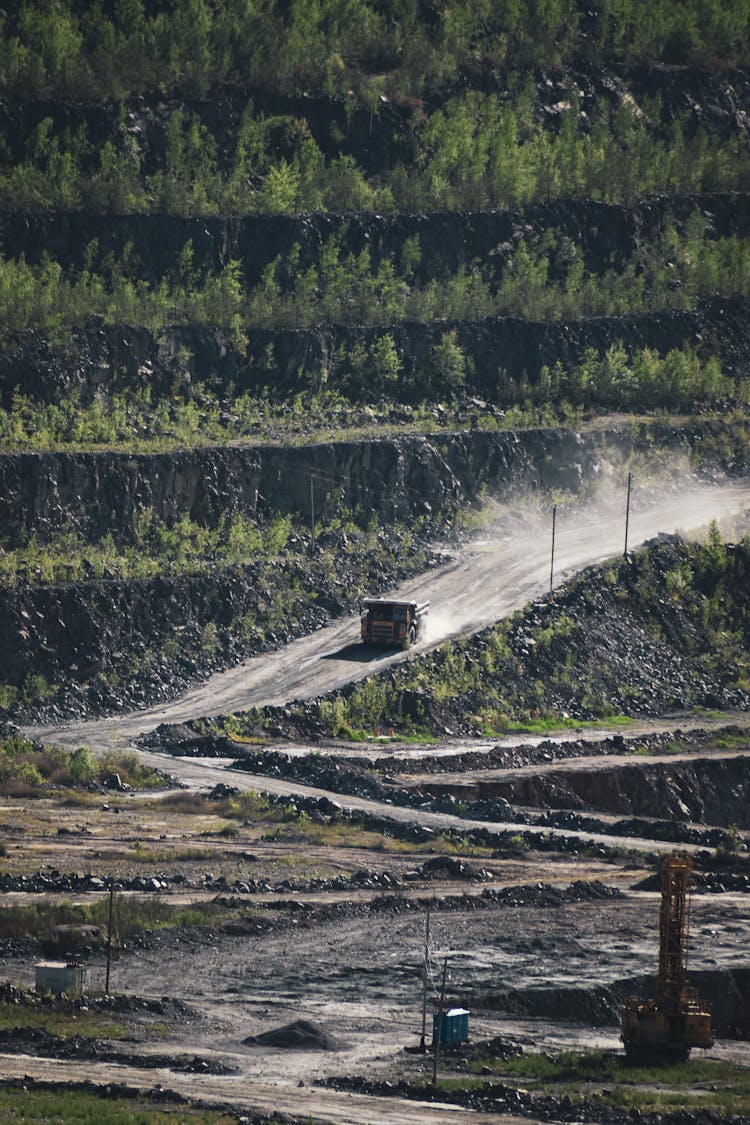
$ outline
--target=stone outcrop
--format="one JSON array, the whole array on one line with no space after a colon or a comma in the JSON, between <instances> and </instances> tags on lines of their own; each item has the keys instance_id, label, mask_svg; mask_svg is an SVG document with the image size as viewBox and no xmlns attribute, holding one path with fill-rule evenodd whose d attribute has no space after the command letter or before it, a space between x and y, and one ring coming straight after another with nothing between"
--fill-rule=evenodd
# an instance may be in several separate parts
<instances>
[{"instance_id":1,"label":"stone outcrop","mask_svg":"<svg viewBox=\"0 0 750 1125\"><path fill-rule=\"evenodd\" d=\"M748 463L740 429L718 423L696 423L683 428L663 425L623 426L580 433L569 429L485 432L481 430L316 443L296 446L251 445L198 448L153 454L108 452L56 453L0 453L0 524L8 547L23 543L33 534L43 541L60 530L73 530L92 540L110 532L125 539L132 533L138 516L147 510L169 525L185 515L202 526L214 527L229 513L265 520L270 514L294 514L309 518L312 479L316 511L325 515L326 504L339 503L365 522L375 513L384 522L426 515L439 518L476 499L484 490L507 496L512 490L553 488L575 493L634 454L663 461L670 455L681 472L685 461L705 444L704 468L742 473Z\"/></svg>"},{"instance_id":2,"label":"stone outcrop","mask_svg":"<svg viewBox=\"0 0 750 1125\"><path fill-rule=\"evenodd\" d=\"M455 330L457 342L471 366L471 388L501 405L504 379L537 381L542 368L560 361L565 368L577 365L589 348L601 352L621 342L630 352L649 347L662 354L672 349L701 348L702 353L718 357L726 374L745 371L750 363L750 310L740 298L705 298L691 310L677 309L560 321L532 321L508 316L472 321L435 320L427 324L403 321L366 327L358 325L329 325L312 328L250 329L239 347L224 327L171 326L154 333L143 327L105 324L95 319L56 341L36 329L9 335L0 356L0 404L7 408L17 390L40 401L58 401L61 395L78 392L86 402L103 387L108 391L149 389L154 395L167 396L177 381L202 384L220 394L268 389L275 396L292 395L327 378L335 351L348 356L357 342L368 346L388 332L392 337L402 365L402 377L393 397L405 402L422 400L424 373L432 370L432 350L445 333Z\"/></svg>"},{"instance_id":3,"label":"stone outcrop","mask_svg":"<svg viewBox=\"0 0 750 1125\"><path fill-rule=\"evenodd\" d=\"M478 781L480 795L499 796L521 805L575 809L591 809L602 812L681 820L716 825L736 825L742 829L750 828L750 809L746 798L750 787L750 754L732 758L706 759L669 763L629 762L606 768L567 769L494 782L489 779Z\"/></svg>"}]
</instances>

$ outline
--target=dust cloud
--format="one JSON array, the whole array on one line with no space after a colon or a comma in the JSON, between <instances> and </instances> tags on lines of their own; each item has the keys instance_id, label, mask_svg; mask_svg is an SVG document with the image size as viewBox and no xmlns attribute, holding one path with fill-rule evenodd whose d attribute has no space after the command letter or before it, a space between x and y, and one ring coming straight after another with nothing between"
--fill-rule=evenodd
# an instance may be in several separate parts
<instances>
[{"instance_id":1,"label":"dust cloud","mask_svg":"<svg viewBox=\"0 0 750 1125\"><path fill-rule=\"evenodd\" d=\"M627 488L616 488L609 479L584 503L562 502L556 506L554 564L552 568L552 503L542 508L538 497L527 496L502 509L494 508L490 524L456 555L456 561L429 578L430 613L421 647L429 647L460 634L477 631L549 592L551 569L553 590L583 567L625 553ZM718 485L697 485L694 477L674 475L668 482L649 482L644 486L633 484L627 534L629 552L661 533L677 532L686 537L704 538L713 520L727 540L739 537L750 529L750 483L743 481ZM420 588L415 581L409 584L411 595L420 596Z\"/></svg>"}]
</instances>

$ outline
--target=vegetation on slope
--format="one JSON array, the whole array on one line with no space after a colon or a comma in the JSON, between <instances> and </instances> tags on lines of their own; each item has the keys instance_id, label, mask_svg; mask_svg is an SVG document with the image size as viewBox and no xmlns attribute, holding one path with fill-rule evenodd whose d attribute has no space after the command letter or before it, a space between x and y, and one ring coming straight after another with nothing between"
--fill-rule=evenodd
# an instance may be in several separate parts
<instances>
[{"instance_id":1,"label":"vegetation on slope","mask_svg":"<svg viewBox=\"0 0 750 1125\"><path fill-rule=\"evenodd\" d=\"M586 268L582 252L571 239L550 229L541 237L523 239L492 269L477 264L422 284L413 275L422 254L418 238L407 239L398 262L390 255L374 265L370 251L344 253L337 237L324 243L318 264L300 271L299 245L267 266L261 282L248 290L242 282L242 262L230 261L221 271L202 274L192 268L193 246L188 242L176 260L172 274L152 283L145 278L143 268L130 254L115 262L109 256L98 270L93 264L98 248L90 246L92 267L70 272L49 256L37 267L20 260L0 258L0 317L7 333L39 326L52 333L97 315L108 322L143 325L155 330L171 324L217 325L232 329L241 347L243 332L256 328L310 328L321 324L388 325L395 322L470 321L496 316L514 316L532 320L554 320L670 309L690 309L701 295L747 296L750 289L750 240L737 237L715 238L702 215L695 211L680 232L670 223L660 239L642 244L638 254L618 268L597 274ZM394 353L392 378L395 382L400 361Z\"/></svg>"},{"instance_id":2,"label":"vegetation on slope","mask_svg":"<svg viewBox=\"0 0 750 1125\"><path fill-rule=\"evenodd\" d=\"M31 233L0 264L0 314L6 334L38 333L62 348L69 328L94 331L92 320L146 327L155 335L179 325L221 328L240 358L254 332L363 326L380 332L339 344L319 370L301 370L299 391L332 390L353 400L428 402L453 397L474 386L473 361L456 336L456 326L502 315L547 322L671 310L693 311L702 295L747 298L747 240L715 229L705 207L642 236L630 261L615 247L592 265L574 239L542 219L518 230L485 259L448 268L431 245L428 266L417 234L391 254L378 250L377 226L383 213L477 211L572 198L628 203L661 193L726 192L750 187L750 160L743 111L747 82L724 68L745 63L748 16L741 3L662 5L657 13L639 0L612 0L586 14L574 3L491 5L452 0L435 10L350 0L342 4L246 5L195 0L85 6L61 0L52 8L27 0L1 22L0 85L8 95L0 141L0 201L13 209L134 215L293 215L323 209L373 213L372 241L352 252L343 228L312 253L293 242L250 281L246 262L224 259L220 268L197 264L191 240L160 273L133 251L93 240L75 268L61 226L61 253L40 254ZM651 378L611 382L601 404L628 409L672 405L680 409L745 394L722 377L705 347L675 399ZM558 371L541 382L532 397L553 403L567 386L572 405L595 406L597 379ZM514 370L481 371L480 390L505 406L531 396L521 361ZM111 398L117 372L96 384L100 427L83 418L77 434L123 428L122 406ZM151 410L146 386L139 387L142 441L158 438L171 395L160 390ZM414 325L442 325L427 356L405 377L405 359ZM657 68L666 61L714 67L684 80ZM12 448L21 443L17 411L0 436ZM268 389L279 362L268 344ZM531 65L556 66L551 77L531 70ZM586 361L612 367L601 355ZM20 404L31 419L36 404Z\"/></svg>"},{"instance_id":3,"label":"vegetation on slope","mask_svg":"<svg viewBox=\"0 0 750 1125\"><path fill-rule=\"evenodd\" d=\"M663 357L649 347L630 356L620 343L600 355L589 348L580 364L544 366L537 385L498 373L497 390L507 410L481 411L481 403L463 397L471 364L450 332L441 347L434 348L433 367L423 373L421 387L403 377L394 388L388 380L389 336L382 346L362 347L349 355L350 373L338 372L338 390L330 377L325 390L299 392L290 403L269 399L270 387L259 398L249 392L225 399L199 384L153 404L150 393L116 392L104 403L99 397L85 404L79 391L58 403L39 403L25 395L15 394L9 409L0 409L0 446L9 451L110 449L151 452L229 443L245 439L255 444L300 442L322 433L330 440L345 440L396 432L433 433L442 429L516 429L530 425L583 424L583 410L605 407L634 410L689 409L698 403L706 410L719 409L726 420L729 399L740 409L750 400L748 379L726 376L715 358L703 362L691 348L671 350ZM225 562L243 561L261 552L264 532L248 529L221 558ZM439 412L424 401L400 406L399 399L411 399L428 388L453 396ZM0 576L26 564L21 557L12 564L0 545ZM61 543L71 561L82 553L83 544ZM375 409L367 401L379 386L383 396ZM318 379L315 371L301 374L311 387ZM205 539L205 529L194 527L195 537Z\"/></svg>"},{"instance_id":4,"label":"vegetation on slope","mask_svg":"<svg viewBox=\"0 0 750 1125\"><path fill-rule=\"evenodd\" d=\"M451 0L428 12L416 4L377 4L367 0L335 2L247 5L196 0L168 0L146 6L140 1L83 7L72 0L59 0L52 8L35 0L26 0L4 18L4 40L0 63L0 82L8 88L44 95L118 97L132 90L188 89L199 93L220 82L346 91L354 80L376 98L385 87L417 94L426 86L454 81L461 69L483 63L525 65L556 63L581 55L597 58L612 56L640 62L663 61L708 65L720 59L724 65L746 61L750 32L750 15L743 0L691 0L681 5L652 5L643 0L607 0L587 12L574 0L558 0L541 6L530 0L512 4Z\"/></svg>"},{"instance_id":5,"label":"vegetation on slope","mask_svg":"<svg viewBox=\"0 0 750 1125\"><path fill-rule=\"evenodd\" d=\"M315 211L432 212L520 207L537 202L574 198L626 203L654 195L746 190L750 187L750 154L742 132L697 125L686 116L666 118L658 96L644 98L644 109L622 92L592 92L582 101L577 78L564 79L552 107L535 84L516 77L503 93L465 90L432 107L375 106L381 161L377 167L367 167L367 129L344 114L332 115L328 132L302 115L304 104L287 114L256 108L252 98L233 112L230 135L211 102L188 109L178 102L162 109L157 123L145 118L140 103L122 105L103 131L101 122L29 114L28 131L20 142L12 117L0 133L0 205L14 209L191 215L234 214L292 214Z\"/></svg>"},{"instance_id":6,"label":"vegetation on slope","mask_svg":"<svg viewBox=\"0 0 750 1125\"><path fill-rule=\"evenodd\" d=\"M377 727L394 727L400 732L443 733L446 728L472 733L500 734L519 724L542 727L625 714L652 714L671 707L746 705L750 694L750 539L726 545L715 527L706 543L689 543L674 539L586 572L550 598L472 637L448 642L428 654L297 709L295 716L313 729L327 729L334 737L359 737ZM278 714L254 710L232 720L232 731L256 733L267 722L278 724Z\"/></svg>"}]
</instances>

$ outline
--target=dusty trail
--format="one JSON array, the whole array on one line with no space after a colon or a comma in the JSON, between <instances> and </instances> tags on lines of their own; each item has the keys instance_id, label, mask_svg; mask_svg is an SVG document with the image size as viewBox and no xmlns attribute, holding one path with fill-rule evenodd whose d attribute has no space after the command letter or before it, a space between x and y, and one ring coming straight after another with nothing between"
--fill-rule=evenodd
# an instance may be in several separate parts
<instances>
[{"instance_id":1,"label":"dusty trail","mask_svg":"<svg viewBox=\"0 0 750 1125\"><path fill-rule=\"evenodd\" d=\"M298 796L333 799L341 808L357 813L383 817L402 823L417 823L437 833L452 829L462 832L484 829L494 833L526 833L543 836L549 833L549 827L516 823L469 819L450 814L393 805L372 799L353 796L314 787L292 780L253 774L233 769L233 759L173 758L142 751L143 762L170 772L189 788L203 789L219 783L234 784L243 789L293 797ZM554 829L555 837L582 840L593 845L636 851L646 849L653 853L668 853L674 850L674 844L667 841L653 840L644 841L633 837L597 834L593 832L562 829ZM680 845L683 851L694 852L701 850L699 845Z\"/></svg>"},{"instance_id":2,"label":"dusty trail","mask_svg":"<svg viewBox=\"0 0 750 1125\"><path fill-rule=\"evenodd\" d=\"M29 1076L44 1082L93 1082L103 1087L116 1081L146 1092L159 1084L188 1098L211 1104L225 1104L257 1113L294 1115L307 1122L325 1121L329 1125L371 1125L376 1121L386 1121L391 1125L459 1125L470 1119L474 1125L501 1123L508 1125L528 1125L527 1120L515 1117L471 1112L441 1103L410 1102L396 1098L379 1098L324 1089L304 1087L298 1090L287 1084L259 1081L256 1076L223 1076L181 1075L169 1070L126 1068L107 1063L59 1061L24 1055L0 1055L4 1079L19 1079Z\"/></svg>"},{"instance_id":3,"label":"dusty trail","mask_svg":"<svg viewBox=\"0 0 750 1125\"><path fill-rule=\"evenodd\" d=\"M167 704L104 720L29 728L31 734L69 746L85 742L96 750L125 745L161 723L178 723L206 715L224 714L253 706L278 705L318 695L363 678L459 634L475 632L545 593L549 585L549 530L529 520L513 530L490 531L467 548L453 563L401 585L398 595L428 597L433 605L428 639L409 653L367 651L358 646L358 620L353 616L296 641L277 652L265 654L216 675ZM632 548L661 532L700 528L711 520L734 517L750 508L750 481L660 494L631 514L629 544ZM571 510L558 517L555 562L556 585L584 567L619 553L624 545L624 504L613 510L602 505L586 510Z\"/></svg>"}]
</instances>

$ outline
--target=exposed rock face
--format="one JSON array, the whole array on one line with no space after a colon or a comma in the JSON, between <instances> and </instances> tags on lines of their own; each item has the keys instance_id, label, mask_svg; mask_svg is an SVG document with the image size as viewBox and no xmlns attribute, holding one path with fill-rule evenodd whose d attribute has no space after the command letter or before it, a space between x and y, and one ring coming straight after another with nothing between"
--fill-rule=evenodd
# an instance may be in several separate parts
<instances>
[{"instance_id":1,"label":"exposed rock face","mask_svg":"<svg viewBox=\"0 0 750 1125\"><path fill-rule=\"evenodd\" d=\"M548 805L558 808L586 808L604 812L683 820L718 825L736 824L739 828L750 829L750 808L746 797L750 787L750 755L714 760L708 758L685 762L653 764L646 762L631 762L607 768L568 770L500 782L479 781L479 790L485 795L498 795L518 804L538 807Z\"/></svg>"},{"instance_id":2,"label":"exposed rock face","mask_svg":"<svg viewBox=\"0 0 750 1125\"><path fill-rule=\"evenodd\" d=\"M367 519L376 512L383 521L449 513L459 504L475 501L483 488L504 494L517 487L577 490L632 454L686 457L704 441L721 436L725 449L721 470L742 472L746 461L734 429L718 424L698 424L680 429L665 426L625 427L581 434L571 430L483 431L322 443L290 447L260 446L198 448L151 455L104 452L68 453L0 453L0 527L9 546L25 542L32 533L42 541L55 531L72 529L91 539L111 532L127 538L139 514L148 509L169 525L184 515L204 526L214 527L229 512L263 519L271 513L309 515L312 477L316 510L323 513L327 496L340 496L342 505Z\"/></svg>"},{"instance_id":3,"label":"exposed rock face","mask_svg":"<svg viewBox=\"0 0 750 1125\"><path fill-rule=\"evenodd\" d=\"M7 408L16 389L41 401L57 401L61 395L78 389L87 400L104 384L108 390L150 388L155 395L167 395L177 379L204 384L218 393L269 390L278 395L291 395L327 375L337 348L347 355L358 341L370 345L386 332L391 334L402 364L403 378L396 396L407 402L423 399L423 375L432 369L432 350L445 333L455 329L457 342L473 366L472 385L478 393L495 400L504 376L536 382L542 367L560 361L565 367L575 366L590 347L600 353L621 341L630 352L649 347L662 354L674 348L701 347L703 354L718 356L726 373L745 370L750 362L750 310L741 298L710 298L697 302L695 309L584 318L570 321L534 322L508 316L472 321L401 322L377 326L337 325L306 329L252 329L240 351L226 329L191 326L168 327L153 335L147 328L90 322L86 328L72 328L67 342L54 342L35 329L10 336L0 354L0 405Z\"/></svg>"},{"instance_id":4,"label":"exposed rock face","mask_svg":"<svg viewBox=\"0 0 750 1125\"><path fill-rule=\"evenodd\" d=\"M518 242L536 230L554 228L579 246L589 269L601 271L636 254L645 240L660 236L668 219L679 224L699 210L717 236L744 235L750 230L750 192L668 197L627 206L583 200L562 200L518 210L380 216L370 213L189 217L173 215L102 215L79 212L46 212L23 214L0 210L0 239L7 257L23 256L33 264L45 254L64 260L67 266L82 268L88 245L95 239L102 254L121 255L129 243L153 281L169 272L185 243L192 242L195 266L218 271L231 260L239 260L246 284L257 284L266 265L298 245L301 271L318 262L323 244L335 236L346 252L357 254L367 247L376 266L384 257L400 256L406 238L419 237L421 256L416 266L417 277L425 278L479 261L497 273Z\"/></svg>"},{"instance_id":5,"label":"exposed rock face","mask_svg":"<svg viewBox=\"0 0 750 1125\"><path fill-rule=\"evenodd\" d=\"M608 986L582 987L534 987L526 989L511 989L498 994L463 998L462 1002L505 1012L512 1015L577 1021L595 1026L604 1026L619 1023L621 1005L630 995L652 996L655 988L655 977L643 976L612 981ZM747 1034L750 1005L750 970L740 967L733 970L690 971L690 982L696 989L700 998L711 1005L714 1033L723 1037L744 1038Z\"/></svg>"},{"instance_id":6,"label":"exposed rock face","mask_svg":"<svg viewBox=\"0 0 750 1125\"><path fill-rule=\"evenodd\" d=\"M212 620L219 629L238 619L255 600L255 584L238 567L210 576L191 576L129 581L97 581L61 586L25 587L16 591L0 590L0 634L11 641L0 654L0 681L20 685L29 671L38 671L55 683L70 675L74 680L84 682L115 667L120 668L126 653L131 652L137 663L152 647L160 648L169 637L176 641L175 665L189 665L200 645L201 624ZM165 663L161 671L167 680L170 671Z\"/></svg>"},{"instance_id":7,"label":"exposed rock face","mask_svg":"<svg viewBox=\"0 0 750 1125\"><path fill-rule=\"evenodd\" d=\"M309 513L311 478L318 512L327 494L343 492L343 503L352 510L377 511L384 519L407 518L452 506L459 499L457 482L435 445L419 437L282 447L214 447L152 455L105 453L0 454L0 521L10 542L24 541L31 533L43 537L57 530L74 528L89 538L111 532L123 536L133 529L137 515L148 509L168 525L185 515L203 526L214 527L228 513L263 518L270 513Z\"/></svg>"}]
</instances>

